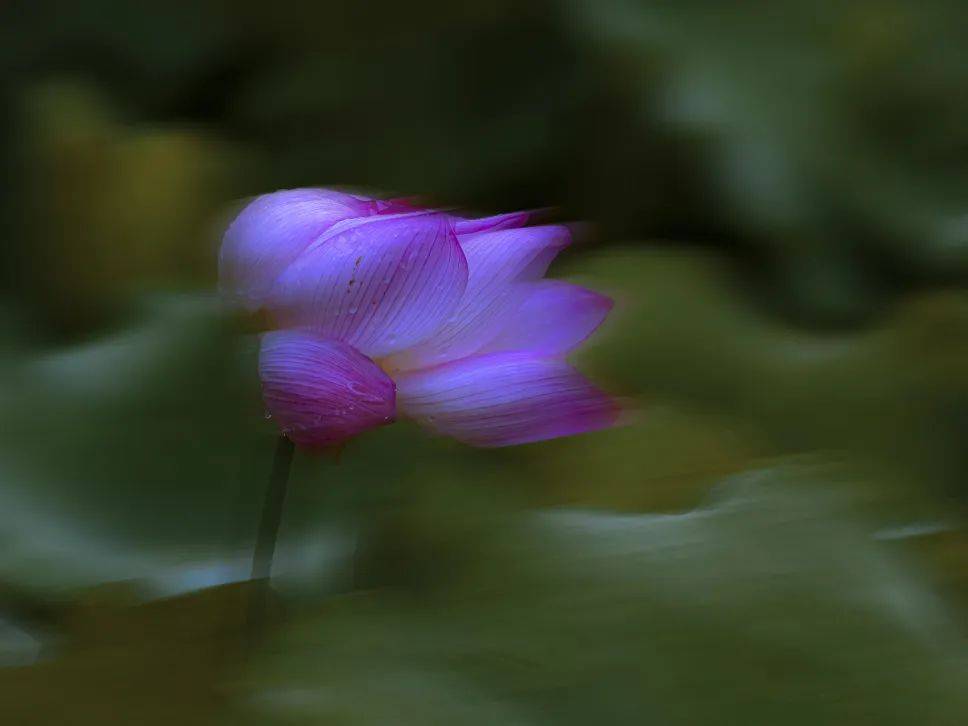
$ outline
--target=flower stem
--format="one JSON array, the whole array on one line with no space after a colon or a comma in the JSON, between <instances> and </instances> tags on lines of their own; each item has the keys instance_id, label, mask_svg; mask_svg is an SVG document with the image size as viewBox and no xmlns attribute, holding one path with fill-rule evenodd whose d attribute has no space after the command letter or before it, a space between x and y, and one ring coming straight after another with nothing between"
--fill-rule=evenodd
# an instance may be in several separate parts
<instances>
[{"instance_id":1,"label":"flower stem","mask_svg":"<svg viewBox=\"0 0 968 726\"><path fill-rule=\"evenodd\" d=\"M294 449L294 444L285 436L280 436L277 443L272 471L263 506L260 524L254 550L251 574L251 578L258 581L250 609L250 624L255 629L261 628L264 621L268 602L269 584L274 554L283 512Z\"/></svg>"},{"instance_id":2,"label":"flower stem","mask_svg":"<svg viewBox=\"0 0 968 726\"><path fill-rule=\"evenodd\" d=\"M266 492L259 529L254 552L251 576L254 579L266 579L270 577L272 564L286 496L289 476L295 446L286 436L279 436L270 481Z\"/></svg>"}]
</instances>

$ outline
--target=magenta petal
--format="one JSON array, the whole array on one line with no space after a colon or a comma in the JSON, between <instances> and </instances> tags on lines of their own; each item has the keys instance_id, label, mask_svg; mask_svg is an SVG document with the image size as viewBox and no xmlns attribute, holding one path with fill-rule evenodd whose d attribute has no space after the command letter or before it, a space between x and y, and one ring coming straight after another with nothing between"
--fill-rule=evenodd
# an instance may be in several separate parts
<instances>
[{"instance_id":1,"label":"magenta petal","mask_svg":"<svg viewBox=\"0 0 968 726\"><path fill-rule=\"evenodd\" d=\"M562 355L570 351L591 335L605 319L614 304L610 298L580 286L557 280L544 280L525 284L527 292L521 304L503 319L503 328L497 336L482 348L481 353L507 350L525 350L546 355Z\"/></svg>"},{"instance_id":2,"label":"magenta petal","mask_svg":"<svg viewBox=\"0 0 968 726\"><path fill-rule=\"evenodd\" d=\"M468 219L456 218L454 224L455 232L459 235L477 233L487 231L494 231L521 227L527 223L532 214L522 211L475 219Z\"/></svg>"},{"instance_id":3,"label":"magenta petal","mask_svg":"<svg viewBox=\"0 0 968 726\"><path fill-rule=\"evenodd\" d=\"M474 289L469 291L465 298L485 296L498 287L516 281L539 279L544 274L554 257L571 242L571 234L568 228L562 225L547 225L535 227L508 229L461 236L460 241L468 260L471 277L476 281Z\"/></svg>"},{"instance_id":4,"label":"magenta petal","mask_svg":"<svg viewBox=\"0 0 968 726\"><path fill-rule=\"evenodd\" d=\"M423 210L427 208L421 202L420 197L401 197L374 201L373 206L377 214L390 214L409 213Z\"/></svg>"},{"instance_id":5,"label":"magenta petal","mask_svg":"<svg viewBox=\"0 0 968 726\"><path fill-rule=\"evenodd\" d=\"M464 291L467 281L467 262L448 219L442 214L422 212L414 214L376 216L337 224L306 250L280 277L272 294L273 306L283 324L292 327L309 327L322 336L345 341L370 357L384 356L417 343L433 334L453 312Z\"/></svg>"},{"instance_id":6,"label":"magenta petal","mask_svg":"<svg viewBox=\"0 0 968 726\"><path fill-rule=\"evenodd\" d=\"M616 423L619 408L615 401L594 386L563 361L521 352L504 352L471 357L430 369L401 374L396 378L398 401L401 412L431 429L475 446L492 447L525 443L581 433L607 427Z\"/></svg>"},{"instance_id":7,"label":"magenta petal","mask_svg":"<svg viewBox=\"0 0 968 726\"><path fill-rule=\"evenodd\" d=\"M296 444L311 447L322 447L336 445L366 430L391 422L395 413L395 389L393 381L372 361L347 344L298 331L279 331L263 335L259 366L265 405L284 433Z\"/></svg>"},{"instance_id":8,"label":"magenta petal","mask_svg":"<svg viewBox=\"0 0 968 726\"><path fill-rule=\"evenodd\" d=\"M225 233L219 260L220 287L226 296L250 308L260 307L280 274L316 239L336 223L351 218L369 214L370 201L336 191L321 189L292 189L259 196L242 210Z\"/></svg>"},{"instance_id":9,"label":"magenta petal","mask_svg":"<svg viewBox=\"0 0 968 726\"><path fill-rule=\"evenodd\" d=\"M387 365L397 368L408 369L426 367L461 358L476 352L500 332L504 318L521 304L525 290L518 282L534 280L542 276L555 255L572 241L569 230L565 226L553 225L488 232L461 237L461 243L470 269L466 290L457 308L444 326L425 342L394 357Z\"/></svg>"}]
</instances>

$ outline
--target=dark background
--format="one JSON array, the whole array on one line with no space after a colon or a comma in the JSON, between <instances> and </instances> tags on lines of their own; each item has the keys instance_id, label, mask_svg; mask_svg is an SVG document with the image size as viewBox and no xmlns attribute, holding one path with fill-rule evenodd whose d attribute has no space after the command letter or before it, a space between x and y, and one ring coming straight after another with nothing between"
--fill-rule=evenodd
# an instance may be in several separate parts
<instances>
[{"instance_id":1,"label":"dark background","mask_svg":"<svg viewBox=\"0 0 968 726\"><path fill-rule=\"evenodd\" d=\"M355 723L958 724L965 722L968 456L968 16L963 3L935 1L595 2L135 2L34 0L0 6L0 237L0 713L5 723ZM298 456L280 547L271 633L252 648L244 626L247 563L274 444L260 404L251 335L221 313L214 292L219 235L242 197L309 184L423 198L484 213L554 205L559 219L590 221L591 239L564 254L551 273L609 292L617 299L615 314L576 362L638 411L624 429L499 451L473 451L402 424L365 435L334 461Z\"/></svg>"}]
</instances>

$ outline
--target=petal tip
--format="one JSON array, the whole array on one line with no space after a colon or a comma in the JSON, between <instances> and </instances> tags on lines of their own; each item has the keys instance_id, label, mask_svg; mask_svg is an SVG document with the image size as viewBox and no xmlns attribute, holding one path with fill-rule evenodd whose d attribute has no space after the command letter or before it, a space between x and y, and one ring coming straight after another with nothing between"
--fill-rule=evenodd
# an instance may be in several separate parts
<instances>
[{"instance_id":1,"label":"petal tip","mask_svg":"<svg viewBox=\"0 0 968 726\"><path fill-rule=\"evenodd\" d=\"M517 351L485 354L443 364L434 368L403 375L398 379L401 409L409 416L431 429L473 446L490 448L529 443L583 433L611 427L617 422L621 411L618 401L589 382L570 366L559 359L527 352Z\"/></svg>"}]
</instances>

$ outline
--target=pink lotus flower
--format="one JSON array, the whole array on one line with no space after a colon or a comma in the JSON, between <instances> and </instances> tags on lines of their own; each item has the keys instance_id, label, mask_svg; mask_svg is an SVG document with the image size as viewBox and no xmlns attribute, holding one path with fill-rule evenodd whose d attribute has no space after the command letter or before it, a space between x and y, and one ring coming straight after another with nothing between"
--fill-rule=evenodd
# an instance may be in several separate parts
<instances>
[{"instance_id":1,"label":"pink lotus flower","mask_svg":"<svg viewBox=\"0 0 968 726\"><path fill-rule=\"evenodd\" d=\"M220 256L220 277L223 294L249 310L266 309L278 330L263 335L259 370L267 409L293 443L308 447L329 447L403 415L435 431L476 446L504 446L581 433L613 425L619 406L563 360L600 325L613 305L608 297L566 282L541 279L553 258L572 241L568 227L558 225L527 226L527 212L472 220L412 206L406 201L372 199L330 190L300 189L261 195L242 210L226 232Z\"/></svg>"}]
</instances>

